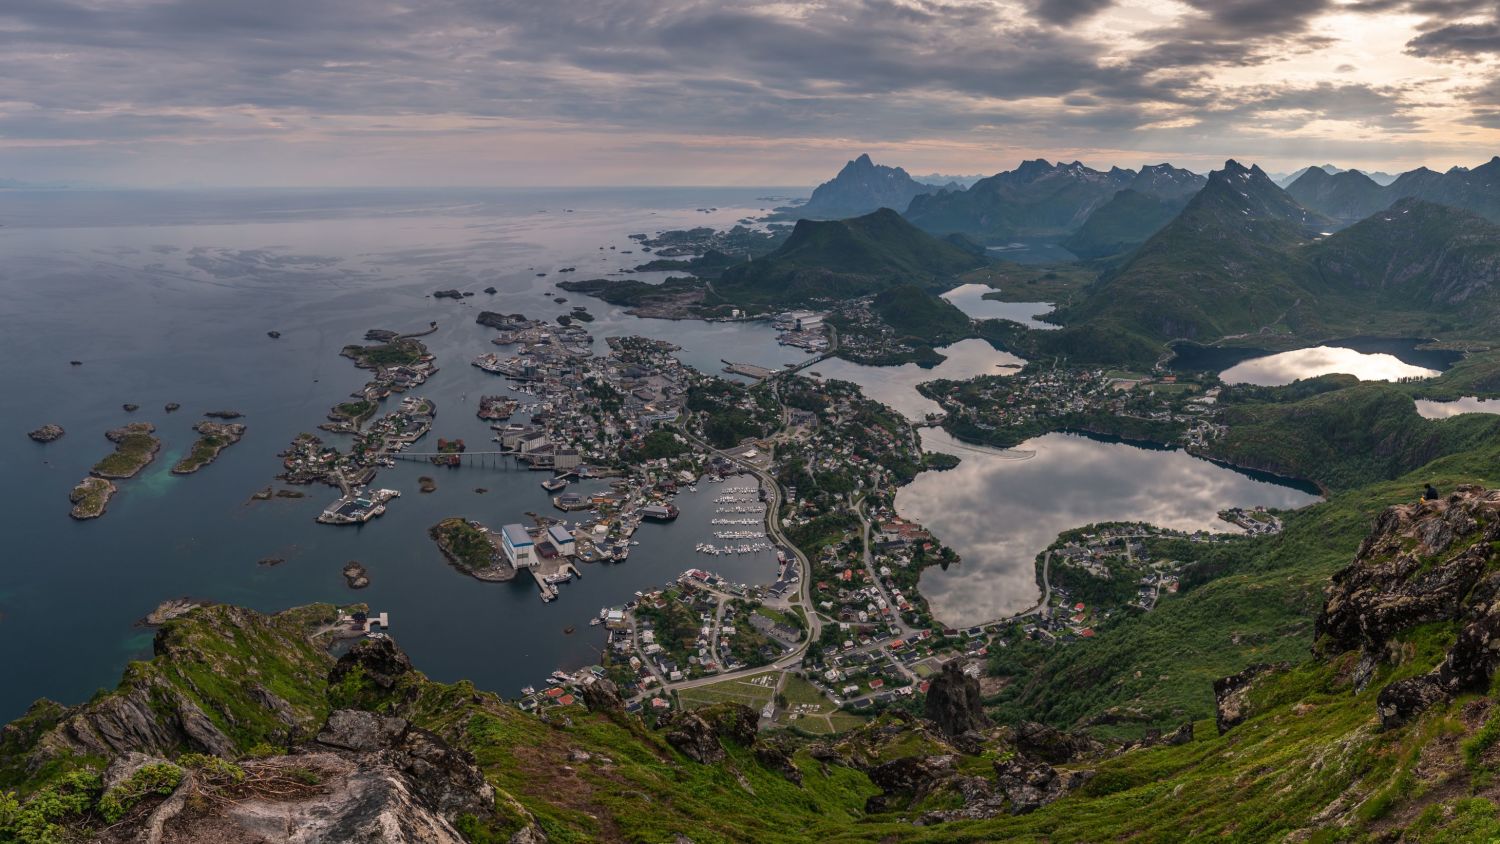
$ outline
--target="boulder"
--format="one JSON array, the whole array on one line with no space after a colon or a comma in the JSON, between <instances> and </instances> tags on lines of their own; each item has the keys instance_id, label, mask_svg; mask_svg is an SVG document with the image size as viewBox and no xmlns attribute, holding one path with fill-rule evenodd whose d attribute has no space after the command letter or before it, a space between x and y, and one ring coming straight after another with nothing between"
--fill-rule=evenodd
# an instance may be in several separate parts
<instances>
[{"instance_id":1,"label":"boulder","mask_svg":"<svg viewBox=\"0 0 1500 844\"><path fill-rule=\"evenodd\" d=\"M796 766L788 749L777 743L765 741L757 741L752 748L756 760L764 767L780 774L789 781L800 786L803 778L800 770Z\"/></svg>"},{"instance_id":2,"label":"boulder","mask_svg":"<svg viewBox=\"0 0 1500 844\"><path fill-rule=\"evenodd\" d=\"M944 734L951 737L973 730L980 731L990 728L992 724L984 711L980 698L980 687L977 679L964 674L959 660L952 660L944 665L940 674L932 680L927 693L924 714L935 723Z\"/></svg>"},{"instance_id":3,"label":"boulder","mask_svg":"<svg viewBox=\"0 0 1500 844\"><path fill-rule=\"evenodd\" d=\"M363 675L380 688L389 690L394 687L398 679L413 669L410 660L391 638L362 639L340 658L330 672L329 685L336 685L357 667L363 670Z\"/></svg>"},{"instance_id":4,"label":"boulder","mask_svg":"<svg viewBox=\"0 0 1500 844\"><path fill-rule=\"evenodd\" d=\"M1392 729L1405 725L1435 704L1447 699L1448 695L1434 674L1428 674L1396 681L1380 690L1376 705L1382 729Z\"/></svg>"},{"instance_id":5,"label":"boulder","mask_svg":"<svg viewBox=\"0 0 1500 844\"><path fill-rule=\"evenodd\" d=\"M907 756L874 767L868 773L870 780L888 794L922 795L928 793L940 783L955 774L957 770L957 756L950 754L941 755Z\"/></svg>"},{"instance_id":6,"label":"boulder","mask_svg":"<svg viewBox=\"0 0 1500 844\"><path fill-rule=\"evenodd\" d=\"M592 712L616 712L623 711L625 704L623 699L614 683L604 678L595 678L582 686L580 693L586 707Z\"/></svg>"},{"instance_id":7,"label":"boulder","mask_svg":"<svg viewBox=\"0 0 1500 844\"><path fill-rule=\"evenodd\" d=\"M1015 814L1026 814L1054 801L1071 791L1093 776L1091 771L1060 772L1045 763L1028 761L1018 756L995 763L997 789L1009 801L1010 813Z\"/></svg>"},{"instance_id":8,"label":"boulder","mask_svg":"<svg viewBox=\"0 0 1500 844\"><path fill-rule=\"evenodd\" d=\"M1248 718L1250 714L1249 693L1256 679L1267 672L1283 669L1285 665L1275 664L1259 663L1254 664L1235 674L1215 681L1213 686L1215 697L1217 730L1221 735Z\"/></svg>"}]
</instances>

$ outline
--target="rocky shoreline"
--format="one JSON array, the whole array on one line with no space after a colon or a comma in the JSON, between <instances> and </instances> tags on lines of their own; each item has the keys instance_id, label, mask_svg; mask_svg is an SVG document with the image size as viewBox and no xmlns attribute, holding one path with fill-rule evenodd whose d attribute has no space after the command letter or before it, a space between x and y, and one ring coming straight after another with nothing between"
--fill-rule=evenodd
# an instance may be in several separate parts
<instances>
[{"instance_id":1,"label":"rocky shoreline","mask_svg":"<svg viewBox=\"0 0 1500 844\"><path fill-rule=\"evenodd\" d=\"M109 479L124 479L133 477L153 461L162 443L154 436L155 426L148 422L135 422L106 432L105 437L117 446L115 451L97 463L90 472L94 477Z\"/></svg>"},{"instance_id":2,"label":"rocky shoreline","mask_svg":"<svg viewBox=\"0 0 1500 844\"><path fill-rule=\"evenodd\" d=\"M515 568L507 564L498 564L480 568L470 567L452 547L450 539L454 522L463 522L468 527L468 523L461 519L446 519L430 529L429 533L448 562L457 570L476 579L487 582L507 582L515 578L517 572Z\"/></svg>"},{"instance_id":3,"label":"rocky shoreline","mask_svg":"<svg viewBox=\"0 0 1500 844\"><path fill-rule=\"evenodd\" d=\"M49 423L29 432L28 437L33 440L40 443L50 443L60 438L65 434L65 430L61 426Z\"/></svg>"},{"instance_id":4,"label":"rocky shoreline","mask_svg":"<svg viewBox=\"0 0 1500 844\"><path fill-rule=\"evenodd\" d=\"M112 496L118 491L118 487L111 481L100 477L87 476L72 489L69 497L73 505L69 515L76 520L86 520L96 518L103 515Z\"/></svg>"},{"instance_id":5,"label":"rocky shoreline","mask_svg":"<svg viewBox=\"0 0 1500 844\"><path fill-rule=\"evenodd\" d=\"M370 583L367 570L360 562L351 560L342 568L342 573L346 580L346 585L352 589L360 589L368 587Z\"/></svg>"},{"instance_id":6,"label":"rocky shoreline","mask_svg":"<svg viewBox=\"0 0 1500 844\"><path fill-rule=\"evenodd\" d=\"M240 441L246 430L246 425L239 423L224 423L203 421L195 424L194 429L200 436L193 446L188 455L181 459L171 470L172 474L181 475L192 474L214 462L224 449Z\"/></svg>"}]
</instances>

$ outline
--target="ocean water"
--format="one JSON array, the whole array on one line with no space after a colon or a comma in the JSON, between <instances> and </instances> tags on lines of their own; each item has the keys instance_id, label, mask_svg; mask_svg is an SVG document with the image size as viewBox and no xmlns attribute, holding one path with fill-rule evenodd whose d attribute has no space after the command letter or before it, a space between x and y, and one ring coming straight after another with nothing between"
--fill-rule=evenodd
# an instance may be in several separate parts
<instances>
[{"instance_id":1,"label":"ocean water","mask_svg":"<svg viewBox=\"0 0 1500 844\"><path fill-rule=\"evenodd\" d=\"M678 500L684 515L672 524L643 526L627 563L592 567L545 606L527 577L505 584L482 584L449 567L425 531L443 516L465 516L495 526L551 509L539 475L505 464L449 470L406 461L380 473L375 484L403 491L384 516L358 528L317 525L312 521L337 491L314 485L303 500L248 501L280 470L277 453L367 378L337 351L372 328L416 331L436 320L439 331L424 339L442 370L416 392L437 401L436 436L488 442L489 428L473 414L479 395L506 392L506 382L468 365L494 334L473 322L481 308L551 318L581 303L599 318L589 326L601 354L607 336L641 334L678 343L684 362L717 373L724 358L775 367L804 358L801 351L777 345L770 327L637 319L599 301L557 291L559 279L606 276L647 260L629 234L698 225L726 226L771 205L756 198L787 190L705 188L580 191L0 191L0 351L11 366L0 405L0 464L7 468L0 506L8 542L0 560L0 721L15 717L37 696L75 703L114 683L128 660L149 657L152 632L135 623L163 599L190 596L271 611L315 601L364 602L391 615L393 633L423 671L442 681L464 678L511 696L557 668L594 662L604 637L587 619L697 565L742 582L771 582L775 566L766 556L703 557L692 550L711 533L713 485ZM68 518L68 491L110 447L103 432L134 419L156 423L164 450L139 477L124 481L104 518L80 523ZM244 411L245 438L198 474L178 478L167 471L195 440L191 427L206 410ZM367 566L373 585L357 592L346 588L340 570L349 559ZM24 435L44 423L61 424L67 435L43 447ZM443 287L474 291L475 297L455 302L428 295ZM420 495L416 477L435 476L438 491ZM265 557L286 558L274 568L257 564Z\"/></svg>"}]
</instances>

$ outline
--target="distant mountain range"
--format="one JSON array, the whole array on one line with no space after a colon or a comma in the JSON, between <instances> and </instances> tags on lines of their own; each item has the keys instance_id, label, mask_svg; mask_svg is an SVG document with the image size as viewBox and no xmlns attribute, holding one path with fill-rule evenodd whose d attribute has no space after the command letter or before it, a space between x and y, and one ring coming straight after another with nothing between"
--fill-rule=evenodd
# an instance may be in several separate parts
<instances>
[{"instance_id":1,"label":"distant mountain range","mask_svg":"<svg viewBox=\"0 0 1500 844\"><path fill-rule=\"evenodd\" d=\"M1348 225L1389 207L1403 198L1415 198L1471 211L1500 223L1500 156L1476 168L1454 167L1443 173L1421 167L1404 173L1386 186L1357 171L1347 171L1331 174L1320 168L1309 168L1286 188L1288 193L1299 202L1336 220L1341 225Z\"/></svg>"},{"instance_id":2,"label":"distant mountain range","mask_svg":"<svg viewBox=\"0 0 1500 844\"><path fill-rule=\"evenodd\" d=\"M936 185L914 179L903 168L876 165L866 153L847 163L833 179L818 186L804 205L777 209L777 216L784 218L824 220L859 216L885 207L898 212L904 210L916 196L946 188L961 190L962 186L955 182L944 185Z\"/></svg>"},{"instance_id":3,"label":"distant mountain range","mask_svg":"<svg viewBox=\"0 0 1500 844\"><path fill-rule=\"evenodd\" d=\"M921 228L935 234L959 233L986 244L997 244L1020 238L1066 234L1081 226L1091 213L1136 179L1136 172L1115 167L1106 172L1094 170L1078 162L1053 164L1043 159L1024 162L1015 169L982 179L966 190L944 190L912 198L905 217Z\"/></svg>"},{"instance_id":4,"label":"distant mountain range","mask_svg":"<svg viewBox=\"0 0 1500 844\"><path fill-rule=\"evenodd\" d=\"M1139 244L1172 218L1204 183L1204 177L1167 164L1147 166L1138 171L1116 168L1105 172L1092 169L1078 162L1054 164L1042 159L1024 162L1017 169L978 179L966 188L958 179L938 188L908 175L903 169L875 165L867 154L847 163L835 178L819 186L804 206L778 209L779 218L832 219L860 215L882 207L900 211L917 226L935 235L959 234L981 244L999 245L1025 239L1062 237L1077 234L1068 247L1084 257L1111 255ZM1095 210L1104 210L1103 216L1084 231ZM1111 203L1119 191L1133 192Z\"/></svg>"},{"instance_id":5,"label":"distant mountain range","mask_svg":"<svg viewBox=\"0 0 1500 844\"><path fill-rule=\"evenodd\" d=\"M1081 337L1097 345L1099 336L1113 337L1112 350L1133 346L1144 359L1146 350L1179 338L1206 342L1255 337L1265 344L1289 338L1318 339L1368 332L1384 336L1493 335L1500 316L1500 228L1471 212L1413 198L1400 199L1396 205L1330 236L1336 222L1300 204L1259 169L1229 161L1169 224L1089 289L1084 299L1056 315L1069 327L1049 341L1062 351L1088 356Z\"/></svg>"},{"instance_id":6,"label":"distant mountain range","mask_svg":"<svg viewBox=\"0 0 1500 844\"><path fill-rule=\"evenodd\" d=\"M1288 174L1272 176L1273 180L1278 186L1285 188L1294 182L1308 171L1314 169L1319 169L1330 175L1335 175L1346 172L1351 172L1330 164L1305 167ZM1359 171L1380 185L1387 185L1395 181L1397 176L1381 171Z\"/></svg>"}]
</instances>

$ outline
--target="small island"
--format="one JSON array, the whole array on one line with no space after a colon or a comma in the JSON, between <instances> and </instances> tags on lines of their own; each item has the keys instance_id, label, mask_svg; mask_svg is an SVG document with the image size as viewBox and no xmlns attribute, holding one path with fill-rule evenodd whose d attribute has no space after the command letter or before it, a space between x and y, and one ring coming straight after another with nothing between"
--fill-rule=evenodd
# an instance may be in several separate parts
<instances>
[{"instance_id":1,"label":"small island","mask_svg":"<svg viewBox=\"0 0 1500 844\"><path fill-rule=\"evenodd\" d=\"M360 589L368 587L370 583L367 570L360 562L350 560L344 567L342 571L347 586L352 589Z\"/></svg>"},{"instance_id":2,"label":"small island","mask_svg":"<svg viewBox=\"0 0 1500 844\"><path fill-rule=\"evenodd\" d=\"M508 581L515 577L516 569L507 562L497 543L495 535L482 525L459 517L450 517L440 522L428 531L448 561L462 572L483 581L497 582Z\"/></svg>"},{"instance_id":3,"label":"small island","mask_svg":"<svg viewBox=\"0 0 1500 844\"><path fill-rule=\"evenodd\" d=\"M225 448L238 442L246 431L246 425L238 423L223 423L203 421L195 424L194 429L200 436L189 453L172 468L171 473L181 475L194 473L213 462Z\"/></svg>"},{"instance_id":4,"label":"small island","mask_svg":"<svg viewBox=\"0 0 1500 844\"><path fill-rule=\"evenodd\" d=\"M217 410L203 413L205 417L216 418L224 420L230 420L240 418L245 414L236 410Z\"/></svg>"},{"instance_id":5,"label":"small island","mask_svg":"<svg viewBox=\"0 0 1500 844\"><path fill-rule=\"evenodd\" d=\"M69 515L76 520L92 519L103 515L110 499L117 490L116 484L103 478L90 476L85 478L70 492L70 501L74 504Z\"/></svg>"},{"instance_id":6,"label":"small island","mask_svg":"<svg viewBox=\"0 0 1500 844\"><path fill-rule=\"evenodd\" d=\"M61 426L49 423L28 433L28 437L37 442L42 443L50 443L62 437L65 432Z\"/></svg>"},{"instance_id":7,"label":"small island","mask_svg":"<svg viewBox=\"0 0 1500 844\"><path fill-rule=\"evenodd\" d=\"M156 427L150 422L135 422L107 432L106 437L117 446L114 452L95 464L90 473L99 478L120 479L133 477L153 460L160 447L160 440L152 435Z\"/></svg>"}]
</instances>

